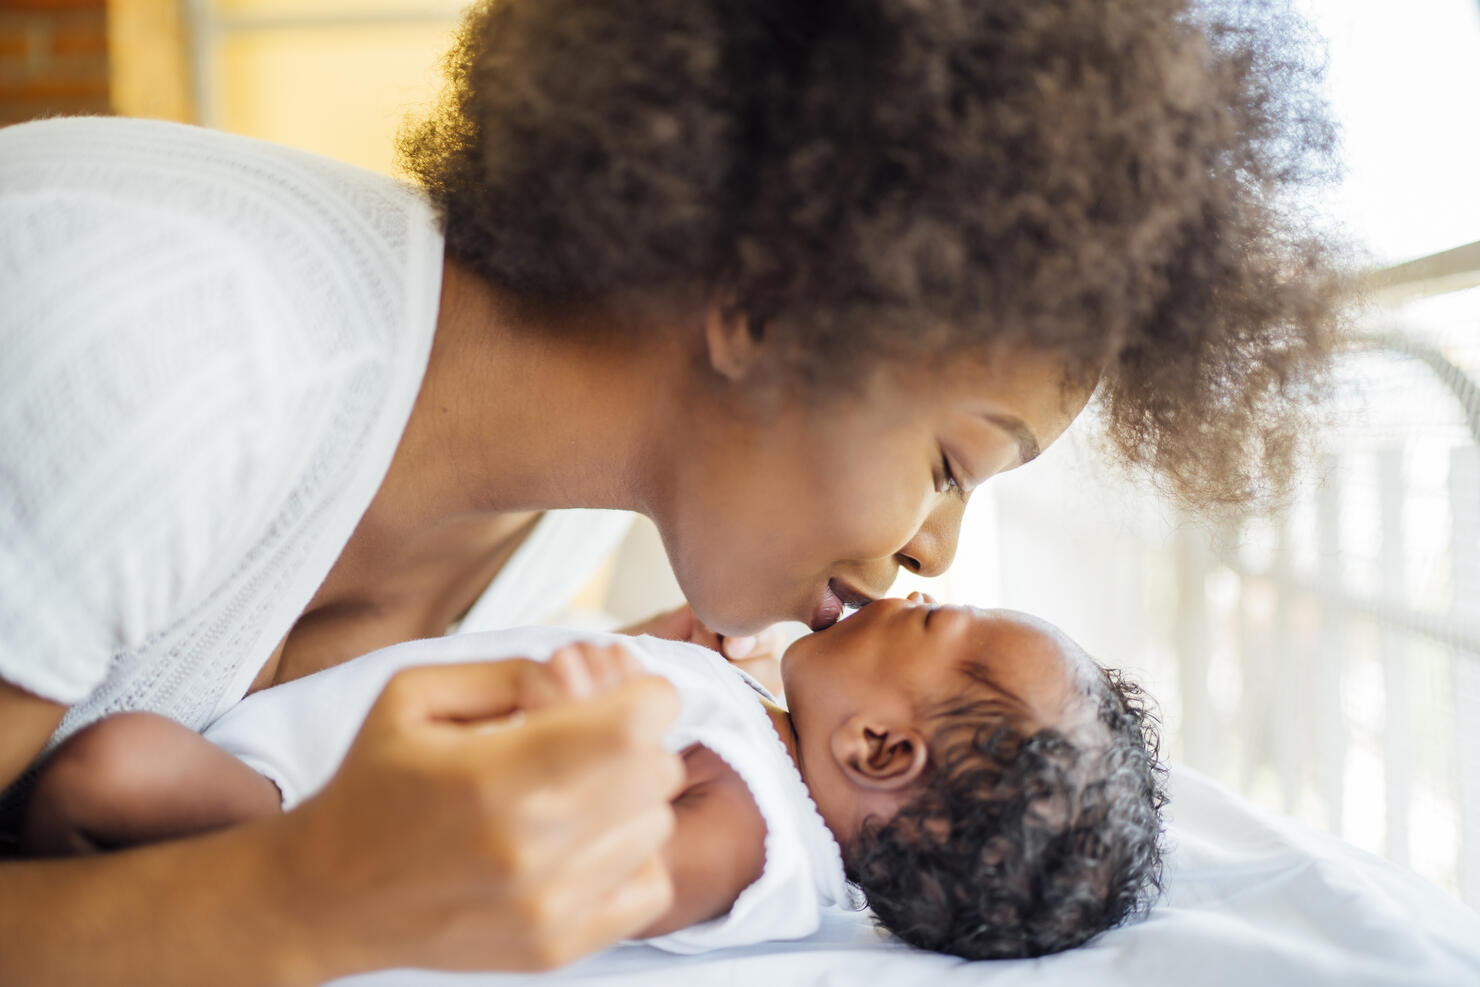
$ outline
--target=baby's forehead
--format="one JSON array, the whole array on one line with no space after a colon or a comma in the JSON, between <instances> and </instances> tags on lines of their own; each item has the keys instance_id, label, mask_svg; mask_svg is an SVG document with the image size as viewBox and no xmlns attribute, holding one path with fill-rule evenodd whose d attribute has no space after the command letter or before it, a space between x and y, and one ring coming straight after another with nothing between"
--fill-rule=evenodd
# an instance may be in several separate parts
<instances>
[{"instance_id":1,"label":"baby's forehead","mask_svg":"<svg viewBox=\"0 0 1480 987\"><path fill-rule=\"evenodd\" d=\"M1008 694L1026 709L1033 709L1041 715L1064 713L1080 705L1080 700L1092 692L1100 671L1098 664L1062 630L1040 617L1008 609L970 608L980 631L960 662L962 673L977 685Z\"/></svg>"},{"instance_id":2,"label":"baby's forehead","mask_svg":"<svg viewBox=\"0 0 1480 987\"><path fill-rule=\"evenodd\" d=\"M1068 669L1077 669L1085 663L1094 665L1084 650L1057 626L1035 615L1010 609L968 607L981 631L981 651L988 653L995 649L1010 648L1019 656L1041 661L1061 663Z\"/></svg>"}]
</instances>

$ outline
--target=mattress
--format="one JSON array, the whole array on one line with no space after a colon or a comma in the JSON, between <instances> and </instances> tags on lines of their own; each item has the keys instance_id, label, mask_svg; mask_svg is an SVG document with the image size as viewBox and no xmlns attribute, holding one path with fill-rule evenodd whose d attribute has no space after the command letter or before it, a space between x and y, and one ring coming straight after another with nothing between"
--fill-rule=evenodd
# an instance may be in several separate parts
<instances>
[{"instance_id":1,"label":"mattress","mask_svg":"<svg viewBox=\"0 0 1480 987\"><path fill-rule=\"evenodd\" d=\"M515 985L570 985L574 987L681 987L765 984L769 987L816 985L968 985L1054 987L1145 987L1164 984L1242 987L1380 987L1480 987L1480 916L1445 891L1401 867L1257 807L1189 768L1172 768L1168 834L1171 847L1166 892L1145 920L1108 932L1077 950L1033 960L972 962L910 949L876 930L867 913L829 910L818 933L802 941L767 943L682 958L637 944L609 949L559 971L537 975L477 974L390 970L335 981L341 987L508 987Z\"/></svg>"}]
</instances>

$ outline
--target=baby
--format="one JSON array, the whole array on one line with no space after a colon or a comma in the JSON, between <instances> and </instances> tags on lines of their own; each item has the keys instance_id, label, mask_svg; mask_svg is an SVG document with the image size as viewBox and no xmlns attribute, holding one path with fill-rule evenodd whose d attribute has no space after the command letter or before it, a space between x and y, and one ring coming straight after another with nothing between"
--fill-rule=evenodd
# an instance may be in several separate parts
<instances>
[{"instance_id":1,"label":"baby","mask_svg":"<svg viewBox=\"0 0 1480 987\"><path fill-rule=\"evenodd\" d=\"M819 926L820 905L849 902L855 885L885 927L910 944L974 959L1034 956L1074 947L1144 909L1160 881L1161 781L1155 734L1134 687L1101 668L1058 630L1025 614L935 606L919 596L874 602L847 620L794 642L781 663L788 710L720 656L693 644L532 628L409 642L251 696L199 736L163 718L134 713L99 722L65 743L47 764L28 815L26 838L37 852L77 852L175 836L290 808L329 780L386 680L408 665L541 655L551 660L528 665L526 708L590 694L646 671L673 681L683 707L667 741L684 755L687 779L673 806L677 825L663 853L676 887L674 905L642 936L655 946L682 953L809 934Z\"/></svg>"}]
</instances>

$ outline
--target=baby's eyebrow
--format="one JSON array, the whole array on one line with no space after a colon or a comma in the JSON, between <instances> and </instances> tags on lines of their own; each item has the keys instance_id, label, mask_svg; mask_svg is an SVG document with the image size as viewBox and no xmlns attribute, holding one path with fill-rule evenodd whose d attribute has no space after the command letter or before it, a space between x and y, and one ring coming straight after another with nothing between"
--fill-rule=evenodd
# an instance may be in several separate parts
<instances>
[{"instance_id":1,"label":"baby's eyebrow","mask_svg":"<svg viewBox=\"0 0 1480 987\"><path fill-rule=\"evenodd\" d=\"M1024 710L1017 704L998 697L976 698L963 697L955 706L945 709L939 714L943 719L957 716L982 717L999 717L1004 721L1017 721L1023 716Z\"/></svg>"},{"instance_id":2,"label":"baby's eyebrow","mask_svg":"<svg viewBox=\"0 0 1480 987\"><path fill-rule=\"evenodd\" d=\"M1018 710L1027 709L1027 704L1019 695L996 679L985 665L979 662L967 660L962 662L961 670L966 677L978 684L984 686L1011 701L1011 705Z\"/></svg>"},{"instance_id":3,"label":"baby's eyebrow","mask_svg":"<svg viewBox=\"0 0 1480 987\"><path fill-rule=\"evenodd\" d=\"M959 663L957 670L974 684L983 687L987 694L983 695L969 687L946 699L930 703L922 709L922 714L928 718L949 720L962 717L998 716L1006 720L1015 720L1029 713L1029 708L1018 695L995 681L985 667L978 662L967 659Z\"/></svg>"}]
</instances>

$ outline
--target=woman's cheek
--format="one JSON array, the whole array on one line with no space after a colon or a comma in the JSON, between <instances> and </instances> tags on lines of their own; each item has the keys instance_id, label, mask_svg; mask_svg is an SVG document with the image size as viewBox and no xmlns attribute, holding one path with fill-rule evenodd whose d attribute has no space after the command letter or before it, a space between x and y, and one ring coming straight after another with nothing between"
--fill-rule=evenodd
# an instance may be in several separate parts
<instances>
[{"instance_id":1,"label":"woman's cheek","mask_svg":"<svg viewBox=\"0 0 1480 987\"><path fill-rule=\"evenodd\" d=\"M900 483L898 475L886 478L873 477L874 486L871 490L858 492L872 494L866 497L855 496L853 509L839 514L836 520L836 539L849 546L850 553L843 558L862 560L886 558L895 554L913 538L928 517L930 502L918 485Z\"/></svg>"},{"instance_id":2,"label":"woman's cheek","mask_svg":"<svg viewBox=\"0 0 1480 987\"><path fill-rule=\"evenodd\" d=\"M708 543L709 554L691 560L690 581L679 580L691 604L708 626L725 635L753 634L778 621L801 619L801 611L810 581L815 581L815 567L801 557L811 547L796 539L764 537L725 538ZM772 517L769 524L776 525L777 519ZM766 524L759 518L752 523Z\"/></svg>"}]
</instances>

